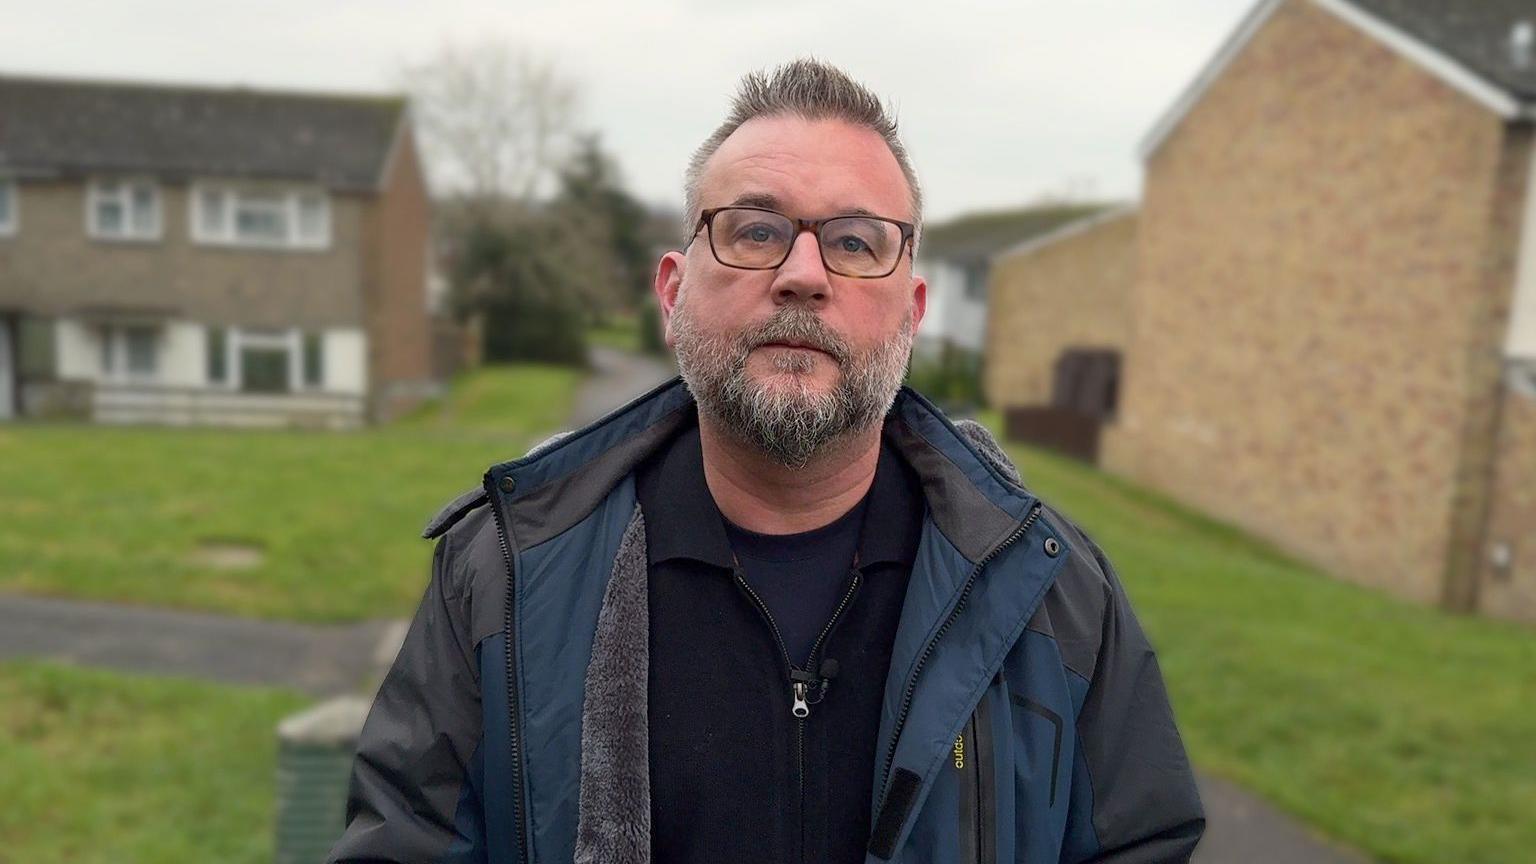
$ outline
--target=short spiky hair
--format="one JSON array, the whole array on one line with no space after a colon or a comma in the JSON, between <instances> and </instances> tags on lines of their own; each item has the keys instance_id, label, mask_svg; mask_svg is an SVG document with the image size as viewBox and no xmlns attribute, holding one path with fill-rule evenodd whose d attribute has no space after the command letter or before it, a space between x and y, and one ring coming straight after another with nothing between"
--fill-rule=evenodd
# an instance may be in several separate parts
<instances>
[{"instance_id":1,"label":"short spiky hair","mask_svg":"<svg viewBox=\"0 0 1536 864\"><path fill-rule=\"evenodd\" d=\"M872 130L882 137L899 165L909 188L909 200L914 224L921 228L921 195L918 182L907 153L898 136L895 116L873 92L833 65L811 58L801 58L776 68L771 73L753 72L743 77L727 118L693 154L685 175L685 243L697 223L700 211L699 184L705 165L728 137L747 121L760 117L793 114L809 120L835 119Z\"/></svg>"}]
</instances>

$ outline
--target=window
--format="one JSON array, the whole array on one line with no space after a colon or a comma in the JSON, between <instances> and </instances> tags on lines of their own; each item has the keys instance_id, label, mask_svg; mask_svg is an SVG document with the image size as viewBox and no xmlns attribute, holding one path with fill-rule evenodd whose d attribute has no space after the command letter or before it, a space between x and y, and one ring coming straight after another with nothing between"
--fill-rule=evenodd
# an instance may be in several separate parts
<instances>
[{"instance_id":1,"label":"window","mask_svg":"<svg viewBox=\"0 0 1536 864\"><path fill-rule=\"evenodd\" d=\"M10 236L16 234L17 224L17 194L15 182L0 177L0 236Z\"/></svg>"},{"instance_id":2,"label":"window","mask_svg":"<svg viewBox=\"0 0 1536 864\"><path fill-rule=\"evenodd\" d=\"M288 392L290 388L290 352L284 349L253 346L244 346L241 352L242 379L241 390L250 393L274 394Z\"/></svg>"},{"instance_id":3,"label":"window","mask_svg":"<svg viewBox=\"0 0 1536 864\"><path fill-rule=\"evenodd\" d=\"M980 302L986 300L986 282L988 274L987 264L982 262L968 264L963 267L963 294L967 299Z\"/></svg>"},{"instance_id":4,"label":"window","mask_svg":"<svg viewBox=\"0 0 1536 864\"><path fill-rule=\"evenodd\" d=\"M322 334L315 332L306 332L303 337L303 367L304 385L308 388L319 388L323 382L323 343Z\"/></svg>"},{"instance_id":5,"label":"window","mask_svg":"<svg viewBox=\"0 0 1536 864\"><path fill-rule=\"evenodd\" d=\"M320 192L296 190L272 190L258 191L200 184L194 194L193 240L203 243L275 248L326 249L330 242L330 214L327 196Z\"/></svg>"},{"instance_id":6,"label":"window","mask_svg":"<svg viewBox=\"0 0 1536 864\"><path fill-rule=\"evenodd\" d=\"M124 352L126 356L126 368L130 377L151 377L157 372L156 332L153 328L141 326L132 326L123 328Z\"/></svg>"},{"instance_id":7,"label":"window","mask_svg":"<svg viewBox=\"0 0 1536 864\"><path fill-rule=\"evenodd\" d=\"M160 197L158 187L151 180L100 180L92 183L87 200L88 235L101 239L124 240L159 240L161 230Z\"/></svg>"},{"instance_id":8,"label":"window","mask_svg":"<svg viewBox=\"0 0 1536 864\"><path fill-rule=\"evenodd\" d=\"M100 327L100 358L101 370L104 377L121 380L125 379L148 380L157 377L159 369L159 329L151 325L108 325Z\"/></svg>"},{"instance_id":9,"label":"window","mask_svg":"<svg viewBox=\"0 0 1536 864\"><path fill-rule=\"evenodd\" d=\"M226 383L228 379L228 343L226 329L218 327L208 327L206 338L207 368L207 377L210 382L221 384Z\"/></svg>"},{"instance_id":10,"label":"window","mask_svg":"<svg viewBox=\"0 0 1536 864\"><path fill-rule=\"evenodd\" d=\"M320 331L304 331L294 329L231 328L209 328L209 378L212 383L246 392L275 394L323 389L324 384L324 334Z\"/></svg>"}]
</instances>

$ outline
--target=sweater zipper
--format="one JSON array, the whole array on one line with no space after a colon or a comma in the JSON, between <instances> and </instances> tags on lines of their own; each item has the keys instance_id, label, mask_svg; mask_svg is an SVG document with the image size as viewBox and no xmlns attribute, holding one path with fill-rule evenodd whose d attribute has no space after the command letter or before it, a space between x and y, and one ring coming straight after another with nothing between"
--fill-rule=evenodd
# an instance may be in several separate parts
<instances>
[{"instance_id":1,"label":"sweater zipper","mask_svg":"<svg viewBox=\"0 0 1536 864\"><path fill-rule=\"evenodd\" d=\"M788 673L791 701L791 713L796 719L796 776L801 828L800 847L803 856L805 846L804 829L804 748L805 726L812 705L819 703L824 696L828 681L819 676L818 662L823 644L841 618L857 591L861 581L860 571L854 569L848 587L838 605L814 642L807 660L808 670L803 670L792 663L780 631L767 606L746 580L740 567L733 570L734 579L767 623L773 635ZM816 703L809 702L809 686L810 681L820 681Z\"/></svg>"},{"instance_id":2,"label":"sweater zipper","mask_svg":"<svg viewBox=\"0 0 1536 864\"><path fill-rule=\"evenodd\" d=\"M802 721L809 716L811 706L818 703L809 701L811 683L820 681L824 688L826 682L818 674L817 663L824 642L840 619L856 593L861 581L859 571L853 571L849 584L838 605L813 644L805 669L796 666L791 660L780 630L765 603L745 579L743 572L738 567L733 574L735 580L769 626L786 668L790 687L791 712L794 717Z\"/></svg>"},{"instance_id":3,"label":"sweater zipper","mask_svg":"<svg viewBox=\"0 0 1536 864\"><path fill-rule=\"evenodd\" d=\"M967 576L958 600L934 635L927 641L907 681L891 735L882 773L881 788L882 807L889 792L889 783L895 755L901 732L908 717L916 685L924 665L939 641L963 610L976 581L987 563L1025 534L1039 518L1044 506L1037 501L1025 518L1010 535L984 555Z\"/></svg>"},{"instance_id":4,"label":"sweater zipper","mask_svg":"<svg viewBox=\"0 0 1536 864\"><path fill-rule=\"evenodd\" d=\"M487 475L486 486L491 503L499 541L506 568L506 596L504 606L503 630L505 641L506 685L508 696L508 730L511 760L511 784L517 848L515 861L532 860L528 853L522 784L523 767L519 704L516 683L516 660L514 629L516 587L513 562L502 503L491 487L489 475Z\"/></svg>"}]
</instances>

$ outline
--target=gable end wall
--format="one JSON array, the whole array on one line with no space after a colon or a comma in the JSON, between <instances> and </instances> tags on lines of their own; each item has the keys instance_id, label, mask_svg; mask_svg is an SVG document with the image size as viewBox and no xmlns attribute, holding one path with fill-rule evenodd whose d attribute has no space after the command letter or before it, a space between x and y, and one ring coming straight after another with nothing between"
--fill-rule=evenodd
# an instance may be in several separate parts
<instances>
[{"instance_id":1,"label":"gable end wall","mask_svg":"<svg viewBox=\"0 0 1536 864\"><path fill-rule=\"evenodd\" d=\"M1107 431L1103 459L1108 466L1228 519L1345 578L1430 603L1444 600L1452 541L1475 526L1453 523L1453 503L1476 493L1465 485L1487 458L1467 451L1467 442L1489 449L1488 398L1497 391L1498 318L1513 285L1513 255L1502 247L1508 191L1510 144L1503 120L1392 50L1307 0L1283 2L1148 160L1138 243L1139 272L1120 420Z\"/></svg>"}]
</instances>

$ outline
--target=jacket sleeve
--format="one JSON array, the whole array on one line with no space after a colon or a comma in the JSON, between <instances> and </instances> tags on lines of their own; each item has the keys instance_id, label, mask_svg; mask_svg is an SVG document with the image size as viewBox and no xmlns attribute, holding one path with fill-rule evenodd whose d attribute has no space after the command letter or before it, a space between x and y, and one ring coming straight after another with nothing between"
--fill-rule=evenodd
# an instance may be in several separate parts
<instances>
[{"instance_id":1,"label":"jacket sleeve","mask_svg":"<svg viewBox=\"0 0 1536 864\"><path fill-rule=\"evenodd\" d=\"M381 685L361 732L350 780L345 830L326 860L335 864L394 862L402 864L466 863L484 861L482 812L477 794L481 731L480 693L474 649L469 636L469 598L452 580L448 536L437 544L430 580L399 653Z\"/></svg>"},{"instance_id":2,"label":"jacket sleeve","mask_svg":"<svg viewBox=\"0 0 1536 864\"><path fill-rule=\"evenodd\" d=\"M1081 760L1079 777L1087 782L1071 796L1067 836L1089 842L1069 842L1063 850L1062 862L1104 864L1170 864L1188 861L1204 829L1204 814L1192 771L1178 731L1155 654L1132 609L1117 575L1099 548L1088 542L1105 577L1109 594L1104 609L1098 655L1077 725Z\"/></svg>"}]
</instances>

